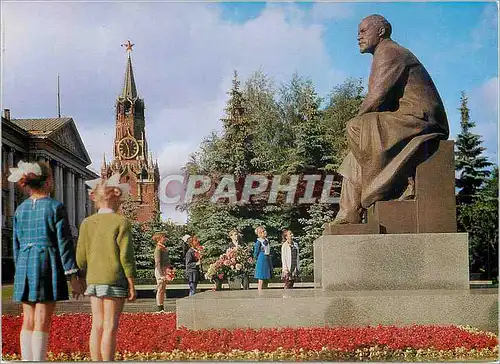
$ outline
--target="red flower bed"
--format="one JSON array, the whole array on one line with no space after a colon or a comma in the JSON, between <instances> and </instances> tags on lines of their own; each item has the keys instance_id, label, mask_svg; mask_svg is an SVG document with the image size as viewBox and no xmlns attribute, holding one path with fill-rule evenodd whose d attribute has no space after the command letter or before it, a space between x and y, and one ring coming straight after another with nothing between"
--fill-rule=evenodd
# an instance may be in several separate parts
<instances>
[{"instance_id":1,"label":"red flower bed","mask_svg":"<svg viewBox=\"0 0 500 364\"><path fill-rule=\"evenodd\" d=\"M120 321L117 352L129 352L153 353L170 352L177 350L210 353L227 353L237 350L248 352L255 350L266 353L295 350L312 351L333 350L345 352L351 352L361 349L373 347L383 347L394 351L408 349L428 349L448 351L463 347L466 351L487 349L495 350L498 343L497 336L454 326L428 326L417 325L400 328L393 326L385 326L352 328L338 327L285 329L236 329L232 330L218 329L195 331L183 328L176 329L176 314L130 314L124 313ZM91 325L91 318L89 314L64 314L54 317L50 334L49 350L55 354L88 353L88 341ZM19 336L22 320L21 316L2 316L2 354L19 354Z\"/></svg>"}]
</instances>

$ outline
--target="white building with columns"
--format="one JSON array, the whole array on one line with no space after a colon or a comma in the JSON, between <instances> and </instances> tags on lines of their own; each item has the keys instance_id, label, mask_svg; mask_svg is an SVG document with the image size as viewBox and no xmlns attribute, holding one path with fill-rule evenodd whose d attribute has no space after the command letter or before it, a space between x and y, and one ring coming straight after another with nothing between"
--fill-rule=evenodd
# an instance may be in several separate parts
<instances>
[{"instance_id":1,"label":"white building with columns","mask_svg":"<svg viewBox=\"0 0 500 364\"><path fill-rule=\"evenodd\" d=\"M17 206L26 197L14 184L7 181L9 168L17 166L18 160L31 161L40 160L47 161L52 169L54 181L54 188L53 197L63 202L66 208L72 233L76 240L80 222L94 211L84 183L85 180L99 178L97 174L87 168L92 163L79 134L74 120L69 117L34 119L11 119L10 110L5 109L2 119L2 281L9 280L13 275L12 250L12 217Z\"/></svg>"}]
</instances>

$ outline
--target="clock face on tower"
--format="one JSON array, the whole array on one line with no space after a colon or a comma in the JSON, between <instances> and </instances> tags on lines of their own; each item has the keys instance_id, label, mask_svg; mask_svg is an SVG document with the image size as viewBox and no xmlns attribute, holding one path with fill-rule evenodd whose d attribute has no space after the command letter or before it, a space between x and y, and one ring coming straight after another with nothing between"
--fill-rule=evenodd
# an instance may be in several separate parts
<instances>
[{"instance_id":1,"label":"clock face on tower","mask_svg":"<svg viewBox=\"0 0 500 364\"><path fill-rule=\"evenodd\" d=\"M118 144L118 150L121 157L125 159L131 159L138 155L139 150L139 146L137 142L133 137L128 136L122 139L121 139L119 143Z\"/></svg>"}]
</instances>

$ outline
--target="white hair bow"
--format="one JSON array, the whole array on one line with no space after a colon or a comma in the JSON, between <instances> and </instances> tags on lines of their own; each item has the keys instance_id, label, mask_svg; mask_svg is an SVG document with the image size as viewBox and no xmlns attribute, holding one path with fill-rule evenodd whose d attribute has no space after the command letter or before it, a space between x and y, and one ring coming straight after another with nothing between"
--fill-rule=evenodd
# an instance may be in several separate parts
<instances>
[{"instance_id":1,"label":"white hair bow","mask_svg":"<svg viewBox=\"0 0 500 364\"><path fill-rule=\"evenodd\" d=\"M91 188L91 192L96 189L98 185L103 184L105 188L111 187L115 187L121 190L122 194L122 198L126 198L129 193L130 187L128 183L120 183L120 173L115 173L108 179L97 178L97 179L85 181L85 184Z\"/></svg>"},{"instance_id":2,"label":"white hair bow","mask_svg":"<svg viewBox=\"0 0 500 364\"><path fill-rule=\"evenodd\" d=\"M8 178L9 183L10 182L18 182L22 177L31 173L36 174L34 175L40 176L42 173L40 166L38 163L32 163L21 161L19 161L18 166L17 168L9 168L10 173L11 173Z\"/></svg>"}]
</instances>

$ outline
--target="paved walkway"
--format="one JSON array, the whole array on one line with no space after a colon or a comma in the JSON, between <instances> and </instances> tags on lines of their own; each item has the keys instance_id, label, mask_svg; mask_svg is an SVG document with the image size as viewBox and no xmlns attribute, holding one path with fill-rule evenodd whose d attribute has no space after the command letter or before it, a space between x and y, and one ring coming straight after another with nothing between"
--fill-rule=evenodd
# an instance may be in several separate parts
<instances>
[{"instance_id":1,"label":"paved walkway","mask_svg":"<svg viewBox=\"0 0 500 364\"><path fill-rule=\"evenodd\" d=\"M90 299L86 297L82 299L59 302L56 306L56 314L67 313L91 313ZM139 299L132 303L125 303L124 312L156 312L156 304L154 299ZM20 315L22 312L21 304L13 302L4 302L2 305L2 314L15 315ZM175 303L176 299L166 299L164 305L165 310L168 312L175 312L176 308Z\"/></svg>"},{"instance_id":2,"label":"paved walkway","mask_svg":"<svg viewBox=\"0 0 500 364\"><path fill-rule=\"evenodd\" d=\"M177 284L167 285L167 290L177 290L182 289L189 290L189 287L187 283L183 284ZM293 287L302 288L314 288L314 282L297 282ZM135 290L153 290L157 287L154 285L138 285ZM199 284L197 288L200 290L209 290L214 288L216 286L213 284ZM269 283L268 288L275 288L279 289L284 287L284 283L278 282L280 283ZM257 289L258 286L257 283L250 283L250 289ZM222 287L225 289L229 288L227 283L223 283Z\"/></svg>"},{"instance_id":3,"label":"paved walkway","mask_svg":"<svg viewBox=\"0 0 500 364\"><path fill-rule=\"evenodd\" d=\"M124 312L156 312L156 303L154 297L154 293L155 285L138 285L136 288L139 297L135 302L131 303L127 302L124 308ZM91 313L90 299L87 296L78 300L70 300L58 303L56 306L56 313ZM188 284L175 284L167 286L167 299L165 300L164 307L166 312L176 312L176 307L175 303L177 299L185 297L188 295L189 288ZM2 314L19 315L22 311L20 303L12 302L9 298L5 297L2 303ZM200 292L213 289L214 284L201 284L197 286ZM314 284L311 282L301 282L296 284L297 288L313 288ZM271 283L268 288L275 289L279 289L283 288L283 283ZM250 289L257 289L257 284L250 283ZM223 288L227 289L228 285L224 283Z\"/></svg>"},{"instance_id":4,"label":"paved walkway","mask_svg":"<svg viewBox=\"0 0 500 364\"><path fill-rule=\"evenodd\" d=\"M136 287L140 298L134 302L125 304L124 312L156 312L156 305L153 292L155 285L140 285ZM76 300L72 300L61 302L56 305L56 313L91 313L90 300L87 296L82 299ZM175 284L167 286L167 297L171 297L165 300L164 307L166 312L176 312L176 300L187 296L188 292L188 284ZM2 314L17 315L21 314L21 304L12 301L4 296L2 304ZM480 288L491 283L488 281L473 281L470 288ZM298 288L314 288L314 282L300 282L295 285ZM199 291L211 290L214 286L211 284L200 284L198 287ZM283 289L283 283L269 283L269 289ZM257 284L250 283L250 289L257 289ZM151 296L151 298L141 298L141 296ZM227 289L228 285L224 283L223 288Z\"/></svg>"}]
</instances>

